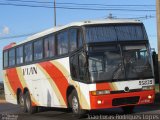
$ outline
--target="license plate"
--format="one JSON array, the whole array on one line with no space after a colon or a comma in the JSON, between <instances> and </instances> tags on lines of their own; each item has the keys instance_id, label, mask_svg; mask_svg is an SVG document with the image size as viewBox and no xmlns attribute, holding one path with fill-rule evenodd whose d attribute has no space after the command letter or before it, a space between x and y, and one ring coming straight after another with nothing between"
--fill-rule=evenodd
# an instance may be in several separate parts
<instances>
[{"instance_id":1,"label":"license plate","mask_svg":"<svg viewBox=\"0 0 160 120\"><path fill-rule=\"evenodd\" d=\"M153 80L141 80L140 82L139 80L139 85L153 85Z\"/></svg>"}]
</instances>

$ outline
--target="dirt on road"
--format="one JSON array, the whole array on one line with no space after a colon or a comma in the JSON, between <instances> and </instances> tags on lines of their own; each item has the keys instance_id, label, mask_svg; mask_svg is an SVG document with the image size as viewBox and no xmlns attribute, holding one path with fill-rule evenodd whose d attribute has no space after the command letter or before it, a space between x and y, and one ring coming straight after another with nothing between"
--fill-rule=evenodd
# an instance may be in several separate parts
<instances>
[{"instance_id":1,"label":"dirt on road","mask_svg":"<svg viewBox=\"0 0 160 120\"><path fill-rule=\"evenodd\" d=\"M2 103L6 103L6 101L4 100L0 100L0 105Z\"/></svg>"}]
</instances>

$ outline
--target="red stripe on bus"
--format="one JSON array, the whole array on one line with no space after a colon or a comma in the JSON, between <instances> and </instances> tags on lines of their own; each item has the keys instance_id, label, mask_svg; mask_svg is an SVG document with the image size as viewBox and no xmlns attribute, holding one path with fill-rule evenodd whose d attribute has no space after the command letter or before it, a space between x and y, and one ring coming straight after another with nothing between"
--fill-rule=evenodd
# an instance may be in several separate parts
<instances>
[{"instance_id":1,"label":"red stripe on bus","mask_svg":"<svg viewBox=\"0 0 160 120\"><path fill-rule=\"evenodd\" d=\"M67 80L61 71L55 66L50 62L44 62L39 64L43 67L44 71L45 69L46 71L55 83L59 90L67 106L67 104L66 93L68 85L68 81Z\"/></svg>"},{"instance_id":2,"label":"red stripe on bus","mask_svg":"<svg viewBox=\"0 0 160 120\"><path fill-rule=\"evenodd\" d=\"M19 89L23 90L23 88L19 78L17 72L16 68L12 68L7 70L6 71L6 72L8 79L10 85L15 93L16 94L18 88L21 88Z\"/></svg>"},{"instance_id":3,"label":"red stripe on bus","mask_svg":"<svg viewBox=\"0 0 160 120\"><path fill-rule=\"evenodd\" d=\"M97 83L96 86L96 90L112 90L112 89L109 84L110 83Z\"/></svg>"},{"instance_id":4,"label":"red stripe on bus","mask_svg":"<svg viewBox=\"0 0 160 120\"><path fill-rule=\"evenodd\" d=\"M12 43L11 43L3 48L3 50L6 50L11 48L15 46L17 44L14 42Z\"/></svg>"}]
</instances>

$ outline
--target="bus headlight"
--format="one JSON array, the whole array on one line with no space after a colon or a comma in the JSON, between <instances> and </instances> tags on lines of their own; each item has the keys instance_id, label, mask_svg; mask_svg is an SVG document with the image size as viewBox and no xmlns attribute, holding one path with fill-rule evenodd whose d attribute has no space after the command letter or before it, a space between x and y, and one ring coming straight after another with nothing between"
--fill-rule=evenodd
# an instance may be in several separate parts
<instances>
[{"instance_id":1,"label":"bus headlight","mask_svg":"<svg viewBox=\"0 0 160 120\"><path fill-rule=\"evenodd\" d=\"M154 86L144 86L143 85L142 90L153 90L154 88Z\"/></svg>"},{"instance_id":2,"label":"bus headlight","mask_svg":"<svg viewBox=\"0 0 160 120\"><path fill-rule=\"evenodd\" d=\"M94 95L101 95L110 94L110 91L108 90L101 90L97 91L92 91L91 94Z\"/></svg>"}]
</instances>

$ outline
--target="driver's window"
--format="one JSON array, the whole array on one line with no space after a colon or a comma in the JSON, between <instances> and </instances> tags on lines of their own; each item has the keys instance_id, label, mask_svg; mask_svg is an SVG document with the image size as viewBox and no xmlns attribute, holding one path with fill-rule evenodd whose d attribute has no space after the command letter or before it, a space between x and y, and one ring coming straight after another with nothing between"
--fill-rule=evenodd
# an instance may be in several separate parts
<instances>
[{"instance_id":1,"label":"driver's window","mask_svg":"<svg viewBox=\"0 0 160 120\"><path fill-rule=\"evenodd\" d=\"M76 53L76 54L71 56L70 61L71 73L72 79L77 81L81 81L84 82L82 81L86 82L87 78L86 80L87 73L87 69L85 54L84 55L81 51L80 53Z\"/></svg>"},{"instance_id":2,"label":"driver's window","mask_svg":"<svg viewBox=\"0 0 160 120\"><path fill-rule=\"evenodd\" d=\"M77 80L78 78L78 59L77 55L73 55L70 60L70 61L71 75L73 80Z\"/></svg>"},{"instance_id":3,"label":"driver's window","mask_svg":"<svg viewBox=\"0 0 160 120\"><path fill-rule=\"evenodd\" d=\"M81 54L80 53L78 58L79 64L79 78L82 82L83 81L85 80L86 72L86 59L84 54L82 53Z\"/></svg>"}]
</instances>

